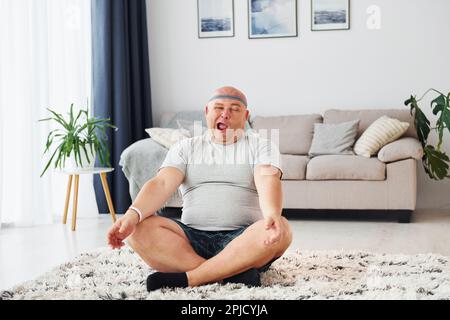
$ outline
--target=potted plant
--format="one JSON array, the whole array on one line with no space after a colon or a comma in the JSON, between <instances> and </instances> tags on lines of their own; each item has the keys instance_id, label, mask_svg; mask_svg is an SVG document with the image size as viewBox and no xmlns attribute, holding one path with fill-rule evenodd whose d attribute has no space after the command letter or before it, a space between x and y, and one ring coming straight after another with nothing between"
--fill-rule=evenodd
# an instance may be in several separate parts
<instances>
[{"instance_id":1,"label":"potted plant","mask_svg":"<svg viewBox=\"0 0 450 320\"><path fill-rule=\"evenodd\" d=\"M68 120L60 114L48 108L47 109L53 116L39 121L54 121L59 127L48 134L44 154L50 151L52 146L56 146L50 158L41 175L41 178L54 161L54 168L62 168L73 167L80 168L93 167L96 155L98 156L101 165L110 167L110 155L106 143L107 139L106 128L118 129L110 123L110 118L102 118L90 117L88 108L79 110L78 114L75 116L73 112L73 102L71 105ZM69 160L69 165L66 164L66 160Z\"/></svg>"},{"instance_id":2,"label":"potted plant","mask_svg":"<svg viewBox=\"0 0 450 320\"><path fill-rule=\"evenodd\" d=\"M405 101L405 105L410 107L410 111L414 118L414 122L418 137L422 145L424 152L422 159L422 162L425 170L429 177L436 180L441 180L446 177L449 178L448 172L449 166L449 158L447 154L441 150L442 142L445 129L447 129L450 133L450 92L446 95L432 88L424 93L421 98L417 99L414 95ZM429 92L433 92L438 95L431 102L430 106L434 115L438 116L438 117L433 127L429 120L421 109L418 104ZM437 146L428 143L428 137L431 130L435 130L438 137Z\"/></svg>"}]
</instances>

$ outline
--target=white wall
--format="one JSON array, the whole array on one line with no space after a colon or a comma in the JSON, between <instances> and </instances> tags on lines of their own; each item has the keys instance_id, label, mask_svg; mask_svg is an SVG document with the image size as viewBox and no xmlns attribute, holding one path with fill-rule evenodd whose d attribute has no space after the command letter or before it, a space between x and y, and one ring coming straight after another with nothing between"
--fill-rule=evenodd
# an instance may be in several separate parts
<instances>
[{"instance_id":1,"label":"white wall","mask_svg":"<svg viewBox=\"0 0 450 320\"><path fill-rule=\"evenodd\" d=\"M446 92L450 91L450 0L351 0L351 30L310 32L310 0L298 0L299 36L295 38L257 39L248 39L247 0L235 0L235 38L199 39L197 35L197 0L147 0L148 14L153 116L157 122L163 111L202 109L210 94L215 88L224 85L233 85L243 90L247 95L252 115L267 115L321 113L330 108L356 109L375 108L406 108L402 103L411 93L419 95L431 86ZM435 182L427 179L420 167L418 187L418 208L450 208L450 181ZM365 11L372 5L378 6L381 11L380 29L373 30L366 27L369 14ZM447 135L446 150L450 151L449 135Z\"/></svg>"}]
</instances>

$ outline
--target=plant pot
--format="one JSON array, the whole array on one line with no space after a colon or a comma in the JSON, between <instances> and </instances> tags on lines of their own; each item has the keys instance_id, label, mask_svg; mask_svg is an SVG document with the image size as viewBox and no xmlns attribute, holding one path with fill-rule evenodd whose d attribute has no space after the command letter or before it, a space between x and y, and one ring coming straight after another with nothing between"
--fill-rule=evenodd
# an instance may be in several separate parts
<instances>
[{"instance_id":1,"label":"plant pot","mask_svg":"<svg viewBox=\"0 0 450 320\"><path fill-rule=\"evenodd\" d=\"M72 151L70 155L66 160L65 163L65 168L68 169L86 169L93 168L95 163L95 157L96 155L94 151L94 156L91 155L90 150L88 150L89 160L90 160L89 162L83 150L80 153L82 164L80 163L80 159L78 159L78 164L76 163L74 154Z\"/></svg>"}]
</instances>

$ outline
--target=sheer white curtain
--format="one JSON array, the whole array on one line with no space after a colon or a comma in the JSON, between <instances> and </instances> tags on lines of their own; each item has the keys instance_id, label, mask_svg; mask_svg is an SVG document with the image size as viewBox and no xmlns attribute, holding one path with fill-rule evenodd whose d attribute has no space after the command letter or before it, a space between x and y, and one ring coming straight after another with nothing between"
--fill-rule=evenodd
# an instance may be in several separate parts
<instances>
[{"instance_id":1,"label":"sheer white curtain","mask_svg":"<svg viewBox=\"0 0 450 320\"><path fill-rule=\"evenodd\" d=\"M72 102L77 106L85 107L91 91L91 33L90 0L0 0L0 30L1 34L0 55L0 158L0 223L26 226L49 223L62 214L67 177L50 172L41 179L39 176L48 158L42 156L47 134L55 126L47 122L36 122L39 119L48 117L47 106L64 114ZM79 212L81 216L97 214L96 210L91 177L80 178Z\"/></svg>"}]
</instances>

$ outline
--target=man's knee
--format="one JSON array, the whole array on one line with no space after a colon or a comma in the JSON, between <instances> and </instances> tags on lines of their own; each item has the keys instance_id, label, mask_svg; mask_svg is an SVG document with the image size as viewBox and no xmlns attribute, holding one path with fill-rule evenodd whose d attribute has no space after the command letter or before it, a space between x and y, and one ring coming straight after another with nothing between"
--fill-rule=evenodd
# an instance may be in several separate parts
<instances>
[{"instance_id":1,"label":"man's knee","mask_svg":"<svg viewBox=\"0 0 450 320\"><path fill-rule=\"evenodd\" d=\"M284 235L283 235L287 244L290 245L292 241L293 233L292 235L292 230L291 226L288 221L285 217L282 217L282 222L284 225Z\"/></svg>"},{"instance_id":2,"label":"man's knee","mask_svg":"<svg viewBox=\"0 0 450 320\"><path fill-rule=\"evenodd\" d=\"M285 217L281 217L282 223L281 233L279 241L278 241L274 244L273 249L276 253L275 256L280 256L285 252L292 242L292 230L290 225L288 221Z\"/></svg>"},{"instance_id":3,"label":"man's knee","mask_svg":"<svg viewBox=\"0 0 450 320\"><path fill-rule=\"evenodd\" d=\"M285 243L289 245L292 241L292 230L290 225L288 221L285 217L281 217L283 226L282 231L281 240Z\"/></svg>"},{"instance_id":4,"label":"man's knee","mask_svg":"<svg viewBox=\"0 0 450 320\"><path fill-rule=\"evenodd\" d=\"M282 255L288 248L292 241L292 232L291 227L288 221L285 217L281 217L283 226L282 227L282 233L280 236L280 240L270 246L270 250L272 248L275 253L276 251L276 255ZM261 239L257 240L259 245L261 243L261 248L266 251L269 248L263 243L267 236L267 231L265 228L265 220L259 220L250 227L255 230L260 235Z\"/></svg>"},{"instance_id":5,"label":"man's knee","mask_svg":"<svg viewBox=\"0 0 450 320\"><path fill-rule=\"evenodd\" d=\"M129 245L134 249L139 246L152 240L149 238L155 233L150 231L156 229L162 225L161 217L155 216L151 216L140 223L136 226L136 230L129 236L127 240Z\"/></svg>"}]
</instances>

